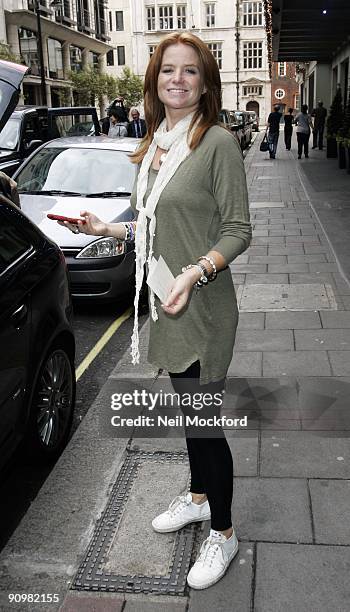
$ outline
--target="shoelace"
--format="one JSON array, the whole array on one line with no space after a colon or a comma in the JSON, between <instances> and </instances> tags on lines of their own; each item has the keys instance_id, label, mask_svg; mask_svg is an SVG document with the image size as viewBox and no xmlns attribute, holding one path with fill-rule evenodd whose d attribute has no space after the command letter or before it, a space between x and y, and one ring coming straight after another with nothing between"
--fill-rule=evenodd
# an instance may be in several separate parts
<instances>
[{"instance_id":1,"label":"shoelace","mask_svg":"<svg viewBox=\"0 0 350 612\"><path fill-rule=\"evenodd\" d=\"M222 545L222 542L218 541L216 537L208 537L203 543L201 547L199 556L197 561L200 561L204 566L207 562L211 566L216 556L217 552L221 549L222 555L224 560L226 554Z\"/></svg>"},{"instance_id":2,"label":"shoelace","mask_svg":"<svg viewBox=\"0 0 350 612\"><path fill-rule=\"evenodd\" d=\"M185 505L189 505L191 502L187 500L186 496L181 495L176 497L175 497L173 501L169 504L168 511L170 514L174 514L179 510L181 506Z\"/></svg>"}]
</instances>

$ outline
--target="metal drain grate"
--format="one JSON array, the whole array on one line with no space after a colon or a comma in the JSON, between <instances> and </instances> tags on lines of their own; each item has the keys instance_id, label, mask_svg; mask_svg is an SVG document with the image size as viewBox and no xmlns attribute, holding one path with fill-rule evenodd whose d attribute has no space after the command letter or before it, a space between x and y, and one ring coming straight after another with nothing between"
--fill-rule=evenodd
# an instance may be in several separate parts
<instances>
[{"instance_id":1,"label":"metal drain grate","mask_svg":"<svg viewBox=\"0 0 350 612\"><path fill-rule=\"evenodd\" d=\"M186 578L190 566L192 553L200 527L194 524L186 526L176 534L172 557L166 575L123 575L115 574L105 568L107 556L120 523L131 489L136 478L140 467L145 462L187 464L187 452L158 452L128 451L127 455L113 488L106 508L103 515L97 524L89 547L77 573L71 588L75 590L92 591L142 593L185 596Z\"/></svg>"}]
</instances>

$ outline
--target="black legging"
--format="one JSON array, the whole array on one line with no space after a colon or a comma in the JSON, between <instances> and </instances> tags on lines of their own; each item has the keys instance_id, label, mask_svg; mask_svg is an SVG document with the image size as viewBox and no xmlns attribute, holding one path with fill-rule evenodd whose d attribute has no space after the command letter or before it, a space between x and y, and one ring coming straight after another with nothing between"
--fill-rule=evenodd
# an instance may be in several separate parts
<instances>
[{"instance_id":1,"label":"black legging","mask_svg":"<svg viewBox=\"0 0 350 612\"><path fill-rule=\"evenodd\" d=\"M185 427L185 431L191 474L191 483L190 490L194 493L206 493L211 511L211 528L221 532L232 527L231 514L231 508L233 489L233 464L231 452L223 431L221 427L215 427L215 437L192 437L196 435L191 427ZM217 393L222 393L224 386L224 380L204 385L199 385L200 369L200 362L193 363L184 373L169 373L173 387L176 393L209 393L213 395ZM220 418L220 406L205 407L200 410L196 410L191 407L180 405L183 415L197 416L206 418L215 416Z\"/></svg>"}]
</instances>

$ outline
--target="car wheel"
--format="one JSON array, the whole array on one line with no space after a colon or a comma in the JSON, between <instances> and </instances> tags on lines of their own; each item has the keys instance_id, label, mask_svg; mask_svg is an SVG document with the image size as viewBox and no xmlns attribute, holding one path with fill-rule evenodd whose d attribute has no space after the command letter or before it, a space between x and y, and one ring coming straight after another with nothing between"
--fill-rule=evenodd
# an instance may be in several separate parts
<instances>
[{"instance_id":1,"label":"car wheel","mask_svg":"<svg viewBox=\"0 0 350 612\"><path fill-rule=\"evenodd\" d=\"M55 346L48 352L40 369L30 405L29 425L25 441L25 448L37 459L54 459L61 453L67 441L72 421L75 397L75 378L74 367L67 353L64 348Z\"/></svg>"}]
</instances>

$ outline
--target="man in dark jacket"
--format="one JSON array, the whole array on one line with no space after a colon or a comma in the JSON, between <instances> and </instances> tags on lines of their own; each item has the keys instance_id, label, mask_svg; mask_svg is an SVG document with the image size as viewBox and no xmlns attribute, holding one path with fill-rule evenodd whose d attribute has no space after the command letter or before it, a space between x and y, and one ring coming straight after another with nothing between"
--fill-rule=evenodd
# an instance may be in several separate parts
<instances>
[{"instance_id":1,"label":"man in dark jacket","mask_svg":"<svg viewBox=\"0 0 350 612\"><path fill-rule=\"evenodd\" d=\"M317 148L318 145L319 150L323 150L323 135L325 126L325 122L327 114L327 110L323 106L323 102L319 100L317 108L312 111L311 116L314 117L313 138L313 149Z\"/></svg>"},{"instance_id":2,"label":"man in dark jacket","mask_svg":"<svg viewBox=\"0 0 350 612\"><path fill-rule=\"evenodd\" d=\"M142 138L146 135L147 129L146 125L145 120L141 119L139 112L136 108L132 108L130 112L131 120L128 126L128 136L136 138Z\"/></svg>"},{"instance_id":3,"label":"man in dark jacket","mask_svg":"<svg viewBox=\"0 0 350 612\"><path fill-rule=\"evenodd\" d=\"M280 105L274 105L274 111L270 113L267 123L269 148L270 158L275 159L277 147L279 135L279 126L282 115L280 111Z\"/></svg>"}]
</instances>

